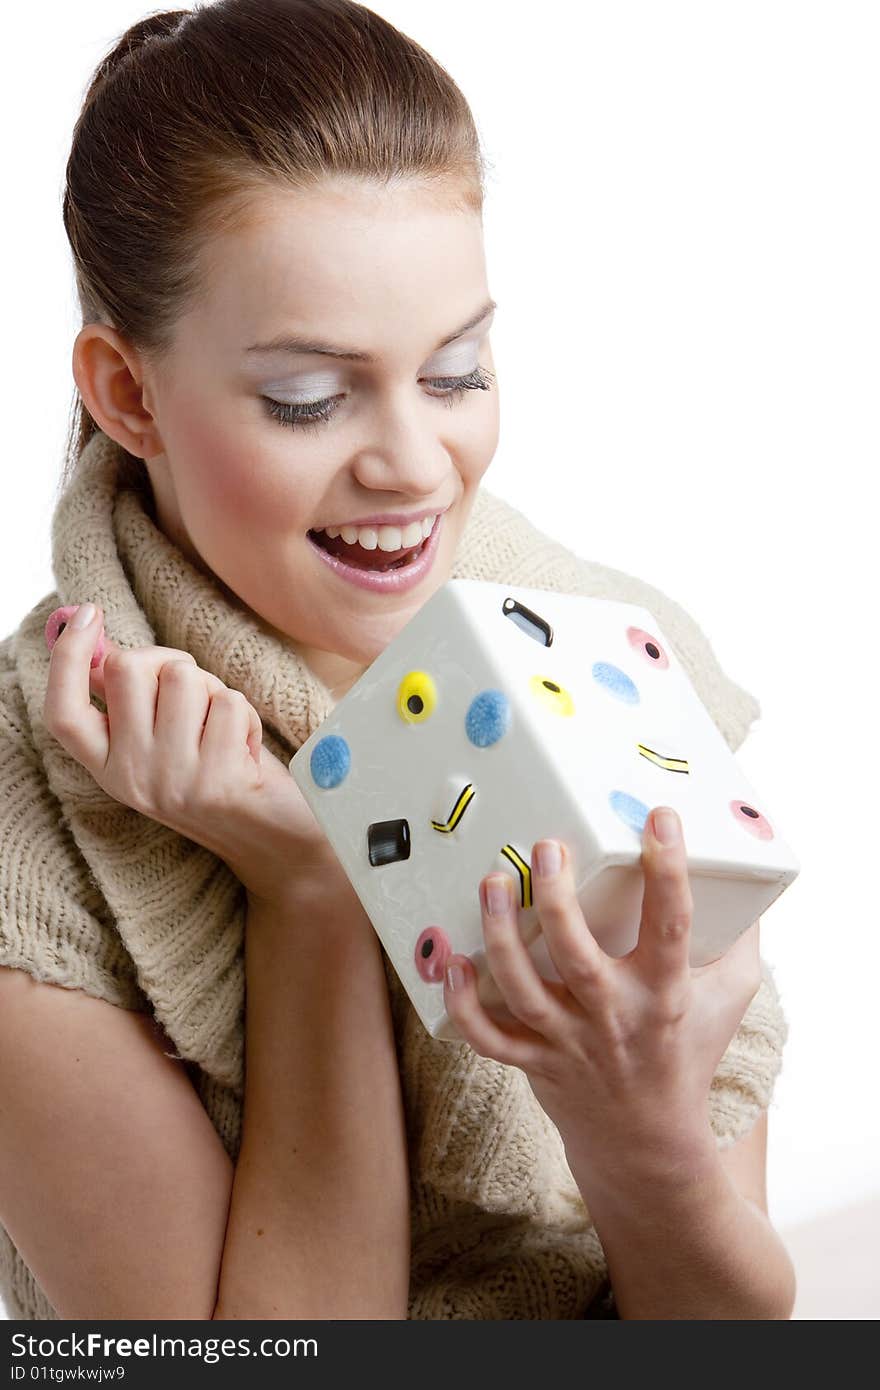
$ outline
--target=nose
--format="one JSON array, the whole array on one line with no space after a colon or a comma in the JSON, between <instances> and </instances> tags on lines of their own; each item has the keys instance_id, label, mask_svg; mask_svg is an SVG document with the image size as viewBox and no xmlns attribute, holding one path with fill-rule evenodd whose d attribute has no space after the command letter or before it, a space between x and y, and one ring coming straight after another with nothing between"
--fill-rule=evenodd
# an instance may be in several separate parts
<instances>
[{"instance_id":1,"label":"nose","mask_svg":"<svg viewBox=\"0 0 880 1390\"><path fill-rule=\"evenodd\" d=\"M438 399L415 401L403 389L378 406L373 416L371 438L356 453L353 470L357 481L372 492L386 492L397 497L406 496L415 499L436 498L448 490L446 482L451 466L451 451L442 437L440 414L444 407Z\"/></svg>"}]
</instances>

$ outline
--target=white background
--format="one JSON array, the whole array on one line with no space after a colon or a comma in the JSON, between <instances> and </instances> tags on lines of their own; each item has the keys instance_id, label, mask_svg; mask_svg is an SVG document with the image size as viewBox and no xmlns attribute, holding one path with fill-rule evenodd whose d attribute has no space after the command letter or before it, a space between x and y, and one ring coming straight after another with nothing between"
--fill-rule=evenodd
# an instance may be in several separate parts
<instances>
[{"instance_id":1,"label":"white background","mask_svg":"<svg viewBox=\"0 0 880 1390\"><path fill-rule=\"evenodd\" d=\"M877 404L880 309L878 170L880 11L871 3L747 0L736 3L513 3L509 0L381 0L372 7L424 45L450 72L469 99L492 166L485 220L490 292L498 302L492 338L502 402L502 441L486 483L577 553L645 578L684 605L705 631L727 673L759 698L763 713L738 757L802 862L802 875L762 919L762 950L775 969L791 1031L770 1114L769 1196L778 1228L880 1194L880 1109L876 1102L876 1024L880 959L872 800L876 780ZM73 125L94 67L109 45L148 10L126 0L80 0L75 7L14 7L6 21L6 69L2 88L6 213L1 227L5 307L3 403L6 437L0 487L0 636L52 588L49 524L72 398L71 348L78 326L60 193Z\"/></svg>"}]
</instances>

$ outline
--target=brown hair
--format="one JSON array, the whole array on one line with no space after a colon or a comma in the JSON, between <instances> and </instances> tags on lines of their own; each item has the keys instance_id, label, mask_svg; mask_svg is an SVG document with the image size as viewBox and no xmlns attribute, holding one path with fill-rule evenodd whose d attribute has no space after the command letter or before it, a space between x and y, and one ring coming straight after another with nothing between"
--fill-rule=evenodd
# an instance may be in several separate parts
<instances>
[{"instance_id":1,"label":"brown hair","mask_svg":"<svg viewBox=\"0 0 880 1390\"><path fill-rule=\"evenodd\" d=\"M199 248L216 232L230 229L246 217L255 193L271 184L308 189L327 176L346 175L387 185L417 176L436 188L448 205L482 214L487 164L467 101L450 76L424 49L371 10L353 0L218 0L189 9L155 13L132 25L97 67L75 126L66 171L63 218L73 257L83 324L99 321L116 328L144 357L158 356L169 346L173 324L196 293ZM76 389L60 491L75 472L82 451L98 427Z\"/></svg>"}]
</instances>

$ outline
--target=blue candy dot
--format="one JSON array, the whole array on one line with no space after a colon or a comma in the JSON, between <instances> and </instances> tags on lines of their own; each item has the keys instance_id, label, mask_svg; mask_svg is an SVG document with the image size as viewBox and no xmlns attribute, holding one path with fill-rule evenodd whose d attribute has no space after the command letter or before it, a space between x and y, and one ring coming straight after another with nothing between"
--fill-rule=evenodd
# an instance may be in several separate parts
<instances>
[{"instance_id":1,"label":"blue candy dot","mask_svg":"<svg viewBox=\"0 0 880 1390\"><path fill-rule=\"evenodd\" d=\"M477 747L487 747L499 741L509 729L511 718L510 704L503 692L491 689L480 692L473 700L467 712L465 724L468 739Z\"/></svg>"},{"instance_id":2,"label":"blue candy dot","mask_svg":"<svg viewBox=\"0 0 880 1390\"><path fill-rule=\"evenodd\" d=\"M620 790L614 790L609 795L609 803L614 811L627 825L641 836L650 808L638 799Z\"/></svg>"},{"instance_id":3,"label":"blue candy dot","mask_svg":"<svg viewBox=\"0 0 880 1390\"><path fill-rule=\"evenodd\" d=\"M350 770L351 758L349 746L343 737L336 735L328 735L318 741L311 752L310 768L314 783L325 789L337 786L344 780Z\"/></svg>"},{"instance_id":4,"label":"blue candy dot","mask_svg":"<svg viewBox=\"0 0 880 1390\"><path fill-rule=\"evenodd\" d=\"M592 668L592 673L595 680L617 698L629 704L638 704L640 700L638 689L629 676L619 668L611 664L603 662L595 662Z\"/></svg>"}]
</instances>

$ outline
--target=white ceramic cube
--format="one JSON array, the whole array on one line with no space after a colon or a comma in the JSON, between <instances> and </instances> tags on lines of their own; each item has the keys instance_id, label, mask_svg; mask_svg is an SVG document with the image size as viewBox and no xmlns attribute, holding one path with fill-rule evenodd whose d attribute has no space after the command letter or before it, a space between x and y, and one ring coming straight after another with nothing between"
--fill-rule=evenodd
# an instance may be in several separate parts
<instances>
[{"instance_id":1,"label":"white ceramic cube","mask_svg":"<svg viewBox=\"0 0 880 1390\"><path fill-rule=\"evenodd\" d=\"M572 856L579 903L592 933L606 954L621 957L637 943L642 901L641 838L646 816L655 805L671 804L682 819L693 902L690 961L694 967L716 959L768 908L797 875L800 867L756 791L751 787L650 611L629 603L467 580L450 580L427 601L291 759L290 770L349 877L418 1015L433 1037L459 1039L442 999L444 967L450 953L467 954L477 968L480 999L499 1018L507 1013L486 966L478 887L486 873L505 871L514 883L521 932L541 975L558 981L532 901L530 861L533 842L550 837L564 841Z\"/></svg>"}]
</instances>

